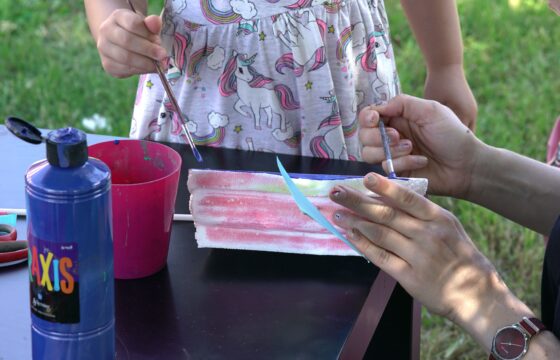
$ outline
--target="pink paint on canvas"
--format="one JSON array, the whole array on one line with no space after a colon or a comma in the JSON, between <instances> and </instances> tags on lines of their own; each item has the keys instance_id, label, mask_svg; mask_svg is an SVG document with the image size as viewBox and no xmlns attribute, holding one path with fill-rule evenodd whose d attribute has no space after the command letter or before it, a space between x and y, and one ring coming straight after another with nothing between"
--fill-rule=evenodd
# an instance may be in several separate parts
<instances>
[{"instance_id":1,"label":"pink paint on canvas","mask_svg":"<svg viewBox=\"0 0 560 360\"><path fill-rule=\"evenodd\" d=\"M270 173L191 169L189 173L188 186L191 195L189 204L196 228L195 238L199 247L264 251L321 255L360 256L356 252L309 217L301 212L286 187L281 175ZM341 207L333 202L328 197L329 192L335 184L343 184L367 193L371 196L376 196L363 187L362 179L354 177L333 180L315 179L295 179L299 188L327 219L331 219L334 212ZM402 183L420 193L425 194L427 186L427 179L411 179Z\"/></svg>"}]
</instances>

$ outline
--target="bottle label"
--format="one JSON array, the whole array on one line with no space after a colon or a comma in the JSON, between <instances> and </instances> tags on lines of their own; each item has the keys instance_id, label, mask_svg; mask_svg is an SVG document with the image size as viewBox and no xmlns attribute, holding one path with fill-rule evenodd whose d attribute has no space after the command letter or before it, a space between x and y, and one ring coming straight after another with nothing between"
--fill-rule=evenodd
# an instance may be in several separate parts
<instances>
[{"instance_id":1,"label":"bottle label","mask_svg":"<svg viewBox=\"0 0 560 360\"><path fill-rule=\"evenodd\" d=\"M78 244L74 242L62 243L42 240L35 237L29 239L29 263L30 297L32 313L45 320L57 323L80 323L80 318L78 263Z\"/></svg>"}]
</instances>

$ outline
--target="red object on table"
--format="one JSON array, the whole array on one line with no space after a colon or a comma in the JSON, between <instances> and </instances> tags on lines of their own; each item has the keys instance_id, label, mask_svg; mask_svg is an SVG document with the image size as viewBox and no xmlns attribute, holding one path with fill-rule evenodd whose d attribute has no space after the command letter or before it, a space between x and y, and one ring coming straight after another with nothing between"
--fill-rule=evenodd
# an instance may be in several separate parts
<instances>
[{"instance_id":1,"label":"red object on table","mask_svg":"<svg viewBox=\"0 0 560 360\"><path fill-rule=\"evenodd\" d=\"M0 266L6 266L22 262L27 259L28 249L27 241L16 241L17 237L17 230L12 226L5 224L0 224Z\"/></svg>"},{"instance_id":2,"label":"red object on table","mask_svg":"<svg viewBox=\"0 0 560 360\"><path fill-rule=\"evenodd\" d=\"M5 224L0 224L0 241L13 241L17 239L17 230L13 227L9 225Z\"/></svg>"}]
</instances>

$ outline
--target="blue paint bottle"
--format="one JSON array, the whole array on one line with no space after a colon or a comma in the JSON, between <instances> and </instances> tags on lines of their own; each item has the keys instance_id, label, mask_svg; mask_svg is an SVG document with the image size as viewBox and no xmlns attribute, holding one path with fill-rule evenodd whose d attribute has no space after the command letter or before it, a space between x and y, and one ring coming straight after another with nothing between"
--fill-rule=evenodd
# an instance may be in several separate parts
<instances>
[{"instance_id":1,"label":"blue paint bottle","mask_svg":"<svg viewBox=\"0 0 560 360\"><path fill-rule=\"evenodd\" d=\"M25 176L29 250L30 303L32 322L32 359L115 359L113 251L112 230L111 195L110 191L111 181L110 170L102 161L88 157L86 135L75 128L65 128L51 131L45 139L47 150L47 159L32 164Z\"/></svg>"}]
</instances>

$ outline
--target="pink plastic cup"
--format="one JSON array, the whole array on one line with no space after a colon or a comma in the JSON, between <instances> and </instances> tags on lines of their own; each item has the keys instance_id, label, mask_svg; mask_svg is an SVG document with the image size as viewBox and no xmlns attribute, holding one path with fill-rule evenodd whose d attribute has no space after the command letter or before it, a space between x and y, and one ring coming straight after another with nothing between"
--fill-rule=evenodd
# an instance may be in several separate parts
<instances>
[{"instance_id":1,"label":"pink plastic cup","mask_svg":"<svg viewBox=\"0 0 560 360\"><path fill-rule=\"evenodd\" d=\"M148 276L161 270L166 265L172 223L181 165L181 157L175 150L162 144L140 140L114 140L89 146L89 156L100 159L110 168L112 175L112 195L114 254L114 276L118 279L132 279Z\"/></svg>"}]
</instances>

